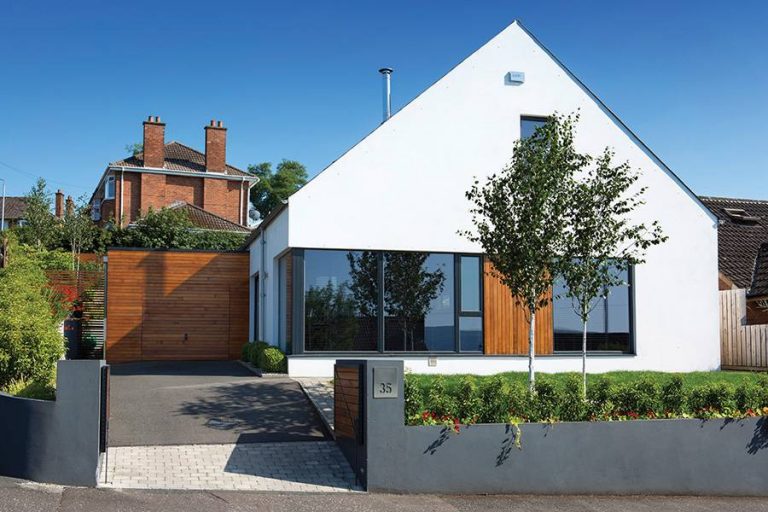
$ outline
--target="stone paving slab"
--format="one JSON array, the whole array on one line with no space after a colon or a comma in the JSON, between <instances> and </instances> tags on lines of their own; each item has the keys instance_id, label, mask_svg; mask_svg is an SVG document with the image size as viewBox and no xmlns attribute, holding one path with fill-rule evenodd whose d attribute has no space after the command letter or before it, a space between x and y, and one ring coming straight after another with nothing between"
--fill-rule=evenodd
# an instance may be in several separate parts
<instances>
[{"instance_id":1,"label":"stone paving slab","mask_svg":"<svg viewBox=\"0 0 768 512\"><path fill-rule=\"evenodd\" d=\"M243 444L109 447L107 464L103 464L99 486L128 489L232 490L303 492L342 492L359 491L351 468L334 442L322 441L316 442L249 443ZM107 469L106 482L104 471L105 465Z\"/></svg>"},{"instance_id":2,"label":"stone paving slab","mask_svg":"<svg viewBox=\"0 0 768 512\"><path fill-rule=\"evenodd\" d=\"M334 389L332 381L328 379L318 378L294 378L300 385L332 433L334 430Z\"/></svg>"}]
</instances>

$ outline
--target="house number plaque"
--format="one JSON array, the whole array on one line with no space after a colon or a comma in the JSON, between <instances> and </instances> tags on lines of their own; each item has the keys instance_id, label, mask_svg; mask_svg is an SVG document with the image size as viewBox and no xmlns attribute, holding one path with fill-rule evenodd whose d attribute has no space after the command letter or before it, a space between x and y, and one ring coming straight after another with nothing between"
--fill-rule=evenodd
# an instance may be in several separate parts
<instances>
[{"instance_id":1,"label":"house number plaque","mask_svg":"<svg viewBox=\"0 0 768 512\"><path fill-rule=\"evenodd\" d=\"M384 398L396 398L399 396L399 392L397 380L397 368L373 368L373 399Z\"/></svg>"}]
</instances>

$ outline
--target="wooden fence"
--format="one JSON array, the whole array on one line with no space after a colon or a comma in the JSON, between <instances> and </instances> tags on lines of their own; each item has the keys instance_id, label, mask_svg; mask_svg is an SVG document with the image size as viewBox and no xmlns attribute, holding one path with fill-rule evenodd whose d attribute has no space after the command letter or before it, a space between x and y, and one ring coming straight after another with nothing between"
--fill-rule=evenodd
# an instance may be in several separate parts
<instances>
[{"instance_id":1,"label":"wooden fence","mask_svg":"<svg viewBox=\"0 0 768 512\"><path fill-rule=\"evenodd\" d=\"M746 325L746 295L743 289L720 291L720 328L721 350L721 365L723 369L762 370L768 370L768 324L752 325Z\"/></svg>"}]
</instances>

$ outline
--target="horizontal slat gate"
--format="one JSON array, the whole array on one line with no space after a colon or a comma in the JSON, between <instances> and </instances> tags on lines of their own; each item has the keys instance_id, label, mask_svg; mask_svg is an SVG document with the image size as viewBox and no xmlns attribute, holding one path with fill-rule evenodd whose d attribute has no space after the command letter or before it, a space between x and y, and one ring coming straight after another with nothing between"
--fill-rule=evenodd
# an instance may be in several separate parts
<instances>
[{"instance_id":1,"label":"horizontal slat gate","mask_svg":"<svg viewBox=\"0 0 768 512\"><path fill-rule=\"evenodd\" d=\"M107 359L111 362L150 360L237 359L242 346L248 339L248 280L249 262L247 253L222 253L203 251L170 251L110 250L108 255L107 316Z\"/></svg>"}]
</instances>

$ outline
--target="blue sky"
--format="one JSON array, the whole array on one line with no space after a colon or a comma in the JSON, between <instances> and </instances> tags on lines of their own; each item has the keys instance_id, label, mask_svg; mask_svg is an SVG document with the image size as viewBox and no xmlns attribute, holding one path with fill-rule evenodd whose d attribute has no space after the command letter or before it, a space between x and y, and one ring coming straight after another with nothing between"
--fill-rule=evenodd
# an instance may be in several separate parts
<instances>
[{"instance_id":1,"label":"blue sky","mask_svg":"<svg viewBox=\"0 0 768 512\"><path fill-rule=\"evenodd\" d=\"M381 110L379 66L393 66L393 106L398 109L511 22L518 18L640 136L697 194L768 198L768 65L767 2L490 1L282 2L140 1L124 2L18 2L3 0L0 27L0 178L7 178L9 195L25 193L39 174L74 196L91 191L106 164L125 155L124 145L141 141L141 121L153 113L167 122L166 138L203 148L203 126L211 119L222 119L228 128L228 161L237 166L289 158L304 162L313 176L380 123Z\"/></svg>"}]
</instances>

